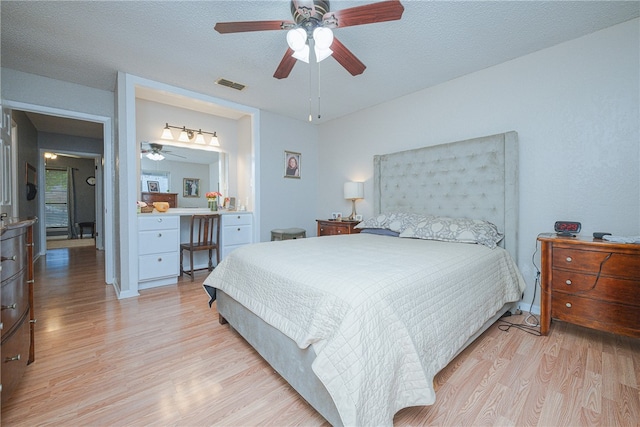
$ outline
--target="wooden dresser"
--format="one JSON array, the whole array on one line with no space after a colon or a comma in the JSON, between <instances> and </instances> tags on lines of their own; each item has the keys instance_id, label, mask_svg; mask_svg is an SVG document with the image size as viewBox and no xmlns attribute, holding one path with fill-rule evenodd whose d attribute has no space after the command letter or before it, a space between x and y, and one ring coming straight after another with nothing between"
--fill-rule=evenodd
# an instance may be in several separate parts
<instances>
[{"instance_id":1,"label":"wooden dresser","mask_svg":"<svg viewBox=\"0 0 640 427\"><path fill-rule=\"evenodd\" d=\"M356 229L355 226L361 221L341 220L343 221L331 220L323 220L317 219L317 236L337 235L344 234L352 234L359 233L361 229Z\"/></svg>"},{"instance_id":2,"label":"wooden dresser","mask_svg":"<svg viewBox=\"0 0 640 427\"><path fill-rule=\"evenodd\" d=\"M548 334L552 318L591 328L640 338L640 245L612 243L601 240L553 236L541 236L537 238L541 243L541 334Z\"/></svg>"},{"instance_id":3,"label":"wooden dresser","mask_svg":"<svg viewBox=\"0 0 640 427\"><path fill-rule=\"evenodd\" d=\"M0 377L2 386L1 403L5 402L19 383L28 364L34 362L34 328L35 324L33 300L34 273L33 266L33 226L35 219L24 220L5 218L1 223L1 240L0 244L1 260L1 290L0 294L1 316L1 331L0 354L1 366Z\"/></svg>"},{"instance_id":4,"label":"wooden dresser","mask_svg":"<svg viewBox=\"0 0 640 427\"><path fill-rule=\"evenodd\" d=\"M171 193L149 192L141 192L141 200L149 205L150 205L154 202L168 202L170 208L177 208L177 193Z\"/></svg>"}]
</instances>

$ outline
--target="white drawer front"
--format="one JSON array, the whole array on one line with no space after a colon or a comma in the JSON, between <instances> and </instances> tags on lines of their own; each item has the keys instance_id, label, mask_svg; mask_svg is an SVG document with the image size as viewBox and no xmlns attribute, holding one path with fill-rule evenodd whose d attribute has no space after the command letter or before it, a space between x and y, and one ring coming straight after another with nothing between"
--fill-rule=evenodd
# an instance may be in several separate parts
<instances>
[{"instance_id":1,"label":"white drawer front","mask_svg":"<svg viewBox=\"0 0 640 427\"><path fill-rule=\"evenodd\" d=\"M177 252L171 252L169 253L163 253L139 256L139 280L141 281L160 278L164 277L175 276L179 275L179 261Z\"/></svg>"},{"instance_id":2,"label":"white drawer front","mask_svg":"<svg viewBox=\"0 0 640 427\"><path fill-rule=\"evenodd\" d=\"M243 214L228 214L222 215L222 227L228 226L247 225L252 225L252 214L248 213Z\"/></svg>"},{"instance_id":3,"label":"white drawer front","mask_svg":"<svg viewBox=\"0 0 640 427\"><path fill-rule=\"evenodd\" d=\"M139 238L138 243L138 254L143 255L155 253L170 252L179 252L179 229L168 229L166 230L141 231L137 234Z\"/></svg>"},{"instance_id":4,"label":"white drawer front","mask_svg":"<svg viewBox=\"0 0 640 427\"><path fill-rule=\"evenodd\" d=\"M228 226L223 228L223 244L227 246L252 243L251 242L252 225L240 225L238 226Z\"/></svg>"},{"instance_id":5,"label":"white drawer front","mask_svg":"<svg viewBox=\"0 0 640 427\"><path fill-rule=\"evenodd\" d=\"M179 216L150 216L148 217L138 216L138 223L139 231L150 230L179 228Z\"/></svg>"}]
</instances>

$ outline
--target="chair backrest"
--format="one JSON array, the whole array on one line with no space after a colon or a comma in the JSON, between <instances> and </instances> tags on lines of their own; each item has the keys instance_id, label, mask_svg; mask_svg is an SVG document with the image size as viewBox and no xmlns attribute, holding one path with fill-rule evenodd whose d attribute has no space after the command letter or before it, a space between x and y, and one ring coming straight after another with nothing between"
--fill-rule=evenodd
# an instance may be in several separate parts
<instances>
[{"instance_id":1,"label":"chair backrest","mask_svg":"<svg viewBox=\"0 0 640 427\"><path fill-rule=\"evenodd\" d=\"M190 246L215 246L218 244L220 236L220 214L213 214L211 215L193 215L191 219L190 230Z\"/></svg>"}]
</instances>

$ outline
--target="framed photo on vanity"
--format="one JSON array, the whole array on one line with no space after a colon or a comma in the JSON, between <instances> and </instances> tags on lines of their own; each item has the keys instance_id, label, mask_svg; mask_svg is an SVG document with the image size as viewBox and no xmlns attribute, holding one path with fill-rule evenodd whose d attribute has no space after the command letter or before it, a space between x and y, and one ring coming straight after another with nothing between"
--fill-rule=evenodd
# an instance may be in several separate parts
<instances>
[{"instance_id":1,"label":"framed photo on vanity","mask_svg":"<svg viewBox=\"0 0 640 427\"><path fill-rule=\"evenodd\" d=\"M147 181L148 192L159 192L159 181Z\"/></svg>"},{"instance_id":2,"label":"framed photo on vanity","mask_svg":"<svg viewBox=\"0 0 640 427\"><path fill-rule=\"evenodd\" d=\"M284 152L285 172L284 178L300 178L301 158L301 153L286 151Z\"/></svg>"}]
</instances>

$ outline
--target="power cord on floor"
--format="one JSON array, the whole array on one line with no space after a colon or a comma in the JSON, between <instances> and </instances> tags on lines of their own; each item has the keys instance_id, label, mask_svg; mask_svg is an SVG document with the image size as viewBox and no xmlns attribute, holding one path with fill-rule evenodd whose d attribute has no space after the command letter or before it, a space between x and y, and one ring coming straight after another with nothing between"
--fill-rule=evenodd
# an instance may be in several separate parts
<instances>
[{"instance_id":1,"label":"power cord on floor","mask_svg":"<svg viewBox=\"0 0 640 427\"><path fill-rule=\"evenodd\" d=\"M515 328L536 336L541 336L540 329L539 330L540 324L538 317L532 313L532 309L536 295L538 286L540 286L540 280L541 272L535 261L535 257L538 251L538 241L536 238L536 247L532 257L532 263L536 270L536 276L534 286L534 293L532 298L528 315L523 319L522 323L513 323L503 319L506 317L511 316L510 312L505 313L498 321L503 322L497 326L501 331L508 332L511 328ZM516 311L522 312L519 309Z\"/></svg>"}]
</instances>

